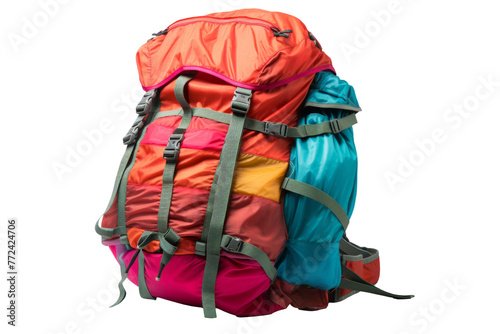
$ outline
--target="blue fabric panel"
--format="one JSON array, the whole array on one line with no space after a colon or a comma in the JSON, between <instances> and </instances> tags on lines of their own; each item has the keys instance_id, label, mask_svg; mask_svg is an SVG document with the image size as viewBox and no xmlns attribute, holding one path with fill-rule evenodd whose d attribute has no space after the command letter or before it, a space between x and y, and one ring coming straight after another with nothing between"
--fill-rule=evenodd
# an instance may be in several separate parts
<instances>
[{"instance_id":1,"label":"blue fabric panel","mask_svg":"<svg viewBox=\"0 0 500 334\"><path fill-rule=\"evenodd\" d=\"M307 285L327 291L338 286L341 278L340 258L338 244L344 232L341 224L331 211L317 202L302 196L288 193L285 196L284 211L289 237L284 249L276 262L279 277L295 285ZM357 157L352 127L338 134L330 134L296 140L291 152L289 173L291 178L310 184L326 192L339 203L350 217L354 208L357 183ZM329 71L317 73L305 101L341 104L359 107L353 88ZM320 123L348 115L349 111L337 109L315 108L304 108L299 119L299 125Z\"/></svg>"}]
</instances>

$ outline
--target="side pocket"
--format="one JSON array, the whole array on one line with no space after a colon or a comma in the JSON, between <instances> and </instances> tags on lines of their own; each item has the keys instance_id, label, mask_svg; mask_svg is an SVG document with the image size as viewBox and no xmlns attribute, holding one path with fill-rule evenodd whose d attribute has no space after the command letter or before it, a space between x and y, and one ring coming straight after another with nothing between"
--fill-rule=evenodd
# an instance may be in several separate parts
<instances>
[{"instance_id":1,"label":"side pocket","mask_svg":"<svg viewBox=\"0 0 500 334\"><path fill-rule=\"evenodd\" d=\"M341 254L341 263L354 272L362 278L372 284L376 284L378 281L380 273L380 262L378 250L371 248L360 247L364 252L364 254L351 255L347 254ZM343 289L334 289L334 295L329 298L333 298L332 302L339 302L357 293L358 291Z\"/></svg>"}]
</instances>

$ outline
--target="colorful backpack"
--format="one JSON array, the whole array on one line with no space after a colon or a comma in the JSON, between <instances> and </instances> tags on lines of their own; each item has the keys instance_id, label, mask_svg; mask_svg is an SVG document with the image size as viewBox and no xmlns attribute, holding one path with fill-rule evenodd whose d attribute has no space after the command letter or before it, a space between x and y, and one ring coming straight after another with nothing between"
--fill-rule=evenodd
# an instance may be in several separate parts
<instances>
[{"instance_id":1,"label":"colorful backpack","mask_svg":"<svg viewBox=\"0 0 500 334\"><path fill-rule=\"evenodd\" d=\"M122 275L118 305L126 295L122 284L127 278L138 286L141 297L151 299L158 297L185 304L203 307L205 317L216 317L216 308L240 316L266 315L290 306L310 310L322 309L361 290L401 299L413 297L390 294L373 286L379 278L379 258L376 249L360 247L350 242L345 235L356 197L357 159L352 130L359 107L353 88L337 76L329 58L315 38L297 18L282 13L253 9L247 9L179 20L157 34L138 50L137 61L141 83L146 92L136 109L138 117L124 139L126 150L119 168L110 202L95 229L120 263Z\"/></svg>"}]
</instances>

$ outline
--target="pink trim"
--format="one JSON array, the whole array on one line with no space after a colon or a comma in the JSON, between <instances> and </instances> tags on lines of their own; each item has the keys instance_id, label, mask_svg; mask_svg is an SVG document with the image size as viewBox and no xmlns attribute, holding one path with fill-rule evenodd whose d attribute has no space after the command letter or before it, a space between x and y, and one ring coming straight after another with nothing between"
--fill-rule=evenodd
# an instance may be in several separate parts
<instances>
[{"instance_id":1,"label":"pink trim","mask_svg":"<svg viewBox=\"0 0 500 334\"><path fill-rule=\"evenodd\" d=\"M161 82L153 86L143 86L143 89L146 91L160 87L171 81L175 77L182 72L187 71L192 71L194 70L206 73L213 76L218 78L234 86L250 89L255 91L260 90L267 90L281 86L289 83L293 81L312 74L322 71L326 70L330 70L336 73L332 65L324 65L314 68L313 68L293 76L286 79L269 84L264 85L250 84L245 83L234 80L224 75L213 70L209 69L199 66L184 66L178 69L165 79Z\"/></svg>"}]
</instances>

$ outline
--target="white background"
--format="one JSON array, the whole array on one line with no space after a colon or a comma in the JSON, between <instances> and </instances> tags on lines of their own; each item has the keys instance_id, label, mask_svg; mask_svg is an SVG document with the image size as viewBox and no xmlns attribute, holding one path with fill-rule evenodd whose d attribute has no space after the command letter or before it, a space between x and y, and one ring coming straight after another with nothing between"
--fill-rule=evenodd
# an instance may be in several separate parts
<instances>
[{"instance_id":1,"label":"white background","mask_svg":"<svg viewBox=\"0 0 500 334\"><path fill-rule=\"evenodd\" d=\"M400 334L470 332L498 333L498 254L499 158L500 57L498 8L489 0L461 1L400 0L397 6L386 0L364 1L262 1L228 0L188 1L66 1L51 9L51 16L46 15L40 1L3 1L0 8L1 36L1 182L1 252L6 255L6 228L8 216L19 218L19 293L18 328L6 326L7 284L3 278L0 285L1 332L15 333L165 333L177 331L197 333L317 333L335 332ZM355 128L359 160L358 199L348 235L355 242L380 249L382 270L379 286L396 293L413 293L417 297L407 302L361 294L319 312L304 312L291 308L270 316L248 319L235 317L218 310L217 320L204 320L202 310L161 300L154 302L141 299L135 286L127 282L128 297L117 308L107 308L117 296L118 264L94 232L93 225L106 206L123 149L121 139L135 118L133 107L139 99L135 52L154 33L180 18L251 6L297 15L318 38L340 76L354 86L363 111ZM83 148L87 153L59 178L53 165L65 165L70 151ZM102 122L109 123L101 140L88 147L85 131L101 131ZM438 143L430 144L433 133L439 133ZM392 187L386 179L399 175ZM7 264L2 259L0 266L5 273ZM495 85L484 86L488 77ZM24 27L36 23L35 30ZM427 143L423 150L416 143Z\"/></svg>"}]
</instances>

